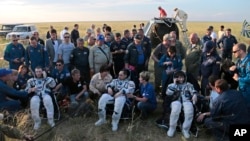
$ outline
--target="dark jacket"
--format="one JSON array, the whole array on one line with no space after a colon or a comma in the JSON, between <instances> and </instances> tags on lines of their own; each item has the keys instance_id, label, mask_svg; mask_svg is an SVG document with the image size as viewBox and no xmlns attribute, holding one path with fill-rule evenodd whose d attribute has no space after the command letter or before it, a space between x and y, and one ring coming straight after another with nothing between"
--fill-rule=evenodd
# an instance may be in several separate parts
<instances>
[{"instance_id":1,"label":"dark jacket","mask_svg":"<svg viewBox=\"0 0 250 141\"><path fill-rule=\"evenodd\" d=\"M218 96L216 101L214 103L213 107L210 112L211 112L211 116L213 120L216 120L221 121L225 124L227 125L236 124L245 124L249 123L249 114L247 109L247 105L241 93L235 90L228 90L224 92L219 96Z\"/></svg>"},{"instance_id":2,"label":"dark jacket","mask_svg":"<svg viewBox=\"0 0 250 141\"><path fill-rule=\"evenodd\" d=\"M139 53L138 53L136 45L133 43L131 43L128 47L126 52L126 56L125 54L124 59L125 63L129 63L128 64L133 66L137 66L138 58ZM146 55L147 57L147 51L146 46L145 48L142 44L141 48L142 46L144 57L144 65L145 63L145 62L147 58Z\"/></svg>"}]
</instances>

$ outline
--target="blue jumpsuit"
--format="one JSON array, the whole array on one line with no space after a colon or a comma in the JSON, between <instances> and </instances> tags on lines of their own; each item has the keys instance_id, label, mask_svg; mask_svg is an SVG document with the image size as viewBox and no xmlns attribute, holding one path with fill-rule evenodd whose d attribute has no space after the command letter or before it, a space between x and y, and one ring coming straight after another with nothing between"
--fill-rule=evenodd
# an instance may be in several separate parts
<instances>
[{"instance_id":1,"label":"blue jumpsuit","mask_svg":"<svg viewBox=\"0 0 250 141\"><path fill-rule=\"evenodd\" d=\"M42 68L49 67L49 62L48 53L44 47L45 46L43 46L39 44L37 44L37 47L28 46L26 50L25 61L26 61L26 65L29 66L31 65L31 69L34 71L37 66L41 66Z\"/></svg>"},{"instance_id":2,"label":"blue jumpsuit","mask_svg":"<svg viewBox=\"0 0 250 141\"><path fill-rule=\"evenodd\" d=\"M11 43L7 45L5 50L4 53L4 59L9 62L9 67L10 69L14 69L18 70L19 66L24 62L17 63L14 63L13 60L17 58L20 60L25 57L25 50L22 44L18 43L16 46L12 43Z\"/></svg>"},{"instance_id":3,"label":"blue jumpsuit","mask_svg":"<svg viewBox=\"0 0 250 141\"><path fill-rule=\"evenodd\" d=\"M21 105L20 105L21 103L17 100L9 100L5 97L12 97L16 99L16 98L20 100L24 100L25 101L28 97L28 93L24 91L18 91L13 88L12 88L8 86L1 80L0 81L0 110L16 111L21 109Z\"/></svg>"},{"instance_id":4,"label":"blue jumpsuit","mask_svg":"<svg viewBox=\"0 0 250 141\"><path fill-rule=\"evenodd\" d=\"M237 64L237 69L239 76L238 82L239 84L239 91L240 91L247 102L247 106L250 112L250 55L247 55L242 61L240 60L237 61L236 66Z\"/></svg>"}]
</instances>

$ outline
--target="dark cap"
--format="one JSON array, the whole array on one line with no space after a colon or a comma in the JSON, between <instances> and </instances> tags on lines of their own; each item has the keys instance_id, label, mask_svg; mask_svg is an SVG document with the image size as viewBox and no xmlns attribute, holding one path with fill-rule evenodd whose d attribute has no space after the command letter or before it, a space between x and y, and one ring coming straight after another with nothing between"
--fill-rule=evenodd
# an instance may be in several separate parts
<instances>
[{"instance_id":1,"label":"dark cap","mask_svg":"<svg viewBox=\"0 0 250 141\"><path fill-rule=\"evenodd\" d=\"M12 70L11 69L1 68L0 71L0 77L3 77L7 75L12 73Z\"/></svg>"},{"instance_id":2,"label":"dark cap","mask_svg":"<svg viewBox=\"0 0 250 141\"><path fill-rule=\"evenodd\" d=\"M204 52L210 52L210 50L214 47L214 43L211 41L206 41L204 45Z\"/></svg>"},{"instance_id":3,"label":"dark cap","mask_svg":"<svg viewBox=\"0 0 250 141\"><path fill-rule=\"evenodd\" d=\"M134 38L138 40L141 40L142 39L141 35L137 34L136 34Z\"/></svg>"},{"instance_id":4,"label":"dark cap","mask_svg":"<svg viewBox=\"0 0 250 141\"><path fill-rule=\"evenodd\" d=\"M104 41L104 36L103 35L99 35L98 37L97 35L97 40L100 41Z\"/></svg>"}]
</instances>

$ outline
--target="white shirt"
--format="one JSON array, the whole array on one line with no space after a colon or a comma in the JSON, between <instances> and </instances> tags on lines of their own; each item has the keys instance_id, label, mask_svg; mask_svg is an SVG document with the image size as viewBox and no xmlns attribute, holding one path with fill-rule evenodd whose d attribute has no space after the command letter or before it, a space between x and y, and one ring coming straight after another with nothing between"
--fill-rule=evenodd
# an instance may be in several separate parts
<instances>
[{"instance_id":1,"label":"white shirt","mask_svg":"<svg viewBox=\"0 0 250 141\"><path fill-rule=\"evenodd\" d=\"M56 40L52 41L54 42L53 48L54 46L55 56L53 62L56 62L58 59L58 50L59 46L58 45L58 41Z\"/></svg>"},{"instance_id":2,"label":"white shirt","mask_svg":"<svg viewBox=\"0 0 250 141\"><path fill-rule=\"evenodd\" d=\"M210 36L212 39L217 39L217 36L215 32L213 31Z\"/></svg>"},{"instance_id":3,"label":"white shirt","mask_svg":"<svg viewBox=\"0 0 250 141\"><path fill-rule=\"evenodd\" d=\"M182 20L187 18L187 13L182 10L178 9L175 14L174 18L178 17L177 16Z\"/></svg>"},{"instance_id":4,"label":"white shirt","mask_svg":"<svg viewBox=\"0 0 250 141\"><path fill-rule=\"evenodd\" d=\"M211 110L213 106L213 104L216 100L216 98L220 95L214 90L212 90L210 94L210 101L209 106Z\"/></svg>"},{"instance_id":5,"label":"white shirt","mask_svg":"<svg viewBox=\"0 0 250 141\"><path fill-rule=\"evenodd\" d=\"M64 34L69 31L64 29L60 32L60 37L63 42L64 39Z\"/></svg>"}]
</instances>

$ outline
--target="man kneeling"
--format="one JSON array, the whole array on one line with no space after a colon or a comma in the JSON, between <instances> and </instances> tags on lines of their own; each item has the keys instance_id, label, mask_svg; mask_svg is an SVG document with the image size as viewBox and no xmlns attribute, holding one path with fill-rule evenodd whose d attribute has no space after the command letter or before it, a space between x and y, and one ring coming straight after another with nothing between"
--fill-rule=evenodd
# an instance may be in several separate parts
<instances>
[{"instance_id":1,"label":"man kneeling","mask_svg":"<svg viewBox=\"0 0 250 141\"><path fill-rule=\"evenodd\" d=\"M112 82L106 85L106 90L107 88L108 93L104 93L99 100L98 105L98 110L99 120L94 124L97 126L99 126L105 123L106 123L106 111L105 109L107 104L112 103L114 103L114 111L112 117L112 131L117 131L118 127L118 124L122 113L123 107L126 101L126 95L129 94L133 94L135 87L135 86L134 82L129 80L128 78L130 74L129 70L124 69L119 72L119 75L117 79L113 79Z\"/></svg>"},{"instance_id":2,"label":"man kneeling","mask_svg":"<svg viewBox=\"0 0 250 141\"><path fill-rule=\"evenodd\" d=\"M44 73L43 75L43 71L42 68L38 66L38 67L35 68L35 72L36 78L32 78L28 80L26 89L25 90L29 93L34 93L34 96L31 98L30 105L31 112L32 118L34 121L35 122L34 129L35 130L39 129L41 124L41 119L39 115L40 103L41 99L46 109L47 114L48 122L51 127L53 127L55 126L54 119L54 108L51 96L50 97L51 89L52 87L53 89L56 85L56 83L54 79L50 77L46 77Z\"/></svg>"}]
</instances>

